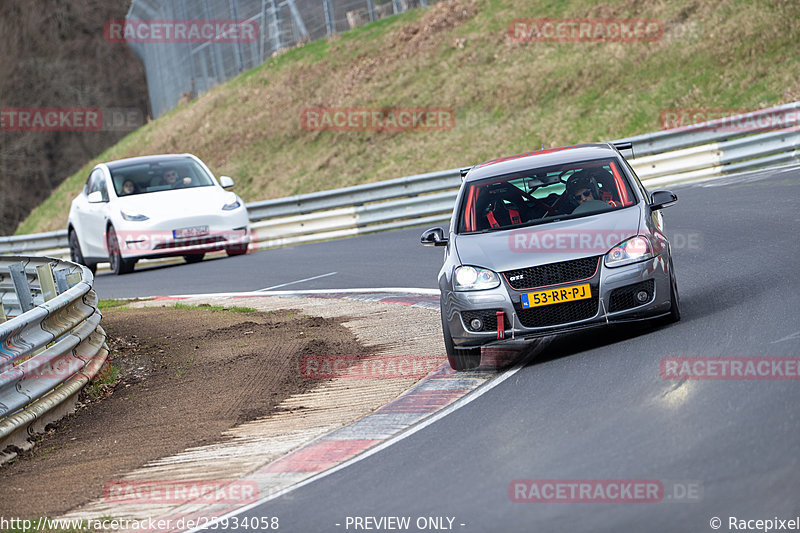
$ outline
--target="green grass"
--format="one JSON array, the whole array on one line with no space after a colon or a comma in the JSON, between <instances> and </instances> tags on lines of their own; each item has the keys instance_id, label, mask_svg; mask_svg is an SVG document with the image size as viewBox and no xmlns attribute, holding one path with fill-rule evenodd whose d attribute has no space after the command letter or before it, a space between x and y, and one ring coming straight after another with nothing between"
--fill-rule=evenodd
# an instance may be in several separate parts
<instances>
[{"instance_id":1,"label":"green grass","mask_svg":"<svg viewBox=\"0 0 800 533\"><path fill-rule=\"evenodd\" d=\"M115 384L121 378L121 368L107 361L91 382L87 392L92 399L96 399L101 396L108 386Z\"/></svg>"},{"instance_id":2,"label":"green grass","mask_svg":"<svg viewBox=\"0 0 800 533\"><path fill-rule=\"evenodd\" d=\"M453 0L381 20L331 38L288 50L135 131L70 177L18 227L17 234L65 228L70 200L78 194L92 166L100 161L153 153L192 152L208 163L216 174L235 178L235 190L248 202L335 188L462 166L532 149L619 138L659 130L662 110L680 108L754 109L800 100L800 54L796 54L800 36L800 3L793 1L760 2L725 0L711 3L686 0L640 3L623 0L573 0L516 2L512 0ZM665 31L662 41L646 43L516 43L507 38L508 25L517 18L641 18L661 20ZM314 107L444 107L454 109L457 123L451 130L394 132L306 131L299 125L302 109Z\"/></svg>"},{"instance_id":3,"label":"green grass","mask_svg":"<svg viewBox=\"0 0 800 533\"><path fill-rule=\"evenodd\" d=\"M110 309L119 309L124 308L132 301L125 299L103 299L98 301L98 309L102 311Z\"/></svg>"}]
</instances>

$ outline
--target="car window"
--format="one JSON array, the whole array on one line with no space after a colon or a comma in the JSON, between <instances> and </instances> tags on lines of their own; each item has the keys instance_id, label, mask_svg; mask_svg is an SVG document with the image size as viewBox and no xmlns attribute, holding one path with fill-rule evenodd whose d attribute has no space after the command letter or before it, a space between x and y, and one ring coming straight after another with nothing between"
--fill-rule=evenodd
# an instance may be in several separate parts
<instances>
[{"instance_id":1,"label":"car window","mask_svg":"<svg viewBox=\"0 0 800 533\"><path fill-rule=\"evenodd\" d=\"M633 168L627 160L623 160L626 168L632 177L634 182L642 195L642 196L648 203L650 200L650 196L645 186L638 177Z\"/></svg>"},{"instance_id":2,"label":"car window","mask_svg":"<svg viewBox=\"0 0 800 533\"><path fill-rule=\"evenodd\" d=\"M214 182L209 174L194 159L183 158L173 160L137 163L123 166L117 166L111 169L112 181L117 196L125 196L149 193L157 193L163 191L179 189L213 186Z\"/></svg>"},{"instance_id":3,"label":"car window","mask_svg":"<svg viewBox=\"0 0 800 533\"><path fill-rule=\"evenodd\" d=\"M617 158L607 158L531 169L509 175L493 177L466 184L459 211L459 233L482 232L584 216L631 206L636 203L636 198L632 191L628 176Z\"/></svg>"},{"instance_id":4,"label":"car window","mask_svg":"<svg viewBox=\"0 0 800 533\"><path fill-rule=\"evenodd\" d=\"M97 191L100 191L103 199L103 201L108 201L109 198L104 174L101 169L95 169L90 175L87 185L88 189L87 194Z\"/></svg>"}]
</instances>

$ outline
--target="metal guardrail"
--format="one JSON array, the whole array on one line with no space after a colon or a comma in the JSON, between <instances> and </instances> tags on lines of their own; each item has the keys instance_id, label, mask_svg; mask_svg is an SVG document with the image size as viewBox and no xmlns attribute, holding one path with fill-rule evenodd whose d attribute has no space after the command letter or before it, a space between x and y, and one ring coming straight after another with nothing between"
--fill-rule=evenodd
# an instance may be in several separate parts
<instances>
[{"instance_id":1,"label":"metal guardrail","mask_svg":"<svg viewBox=\"0 0 800 533\"><path fill-rule=\"evenodd\" d=\"M457 190L461 182L459 169L451 169L350 187L247 204L253 235L252 249L264 249L300 243L317 241L449 220ZM800 161L800 101L784 105L680 128L641 135L615 141L632 143L633 149L629 161L643 182L650 187L793 163ZM62 230L43 234L0 238L0 253L43 252L62 257L68 257L66 232ZM780 119L782 128L772 131L769 126L775 124L775 116ZM742 123L753 123L753 128L731 127Z\"/></svg>"},{"instance_id":2,"label":"metal guardrail","mask_svg":"<svg viewBox=\"0 0 800 533\"><path fill-rule=\"evenodd\" d=\"M105 344L105 333L99 324L101 315L97 308L97 297L92 288L93 278L88 268L55 259L39 257L1 256L0 261L0 463L8 445L24 449L30 446L29 437L43 430L45 425L61 416L72 407L71 399L98 373L107 358L108 350Z\"/></svg>"}]
</instances>

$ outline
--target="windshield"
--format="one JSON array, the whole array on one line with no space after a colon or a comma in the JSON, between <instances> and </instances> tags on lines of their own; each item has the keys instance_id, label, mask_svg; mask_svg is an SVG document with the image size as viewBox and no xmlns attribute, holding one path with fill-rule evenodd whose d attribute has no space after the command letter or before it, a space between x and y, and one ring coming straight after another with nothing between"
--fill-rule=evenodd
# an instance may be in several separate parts
<instances>
[{"instance_id":1,"label":"windshield","mask_svg":"<svg viewBox=\"0 0 800 533\"><path fill-rule=\"evenodd\" d=\"M212 186L214 183L209 175L196 161L188 158L156 162L146 162L117 167L111 170L113 185L118 196L126 196L185 188Z\"/></svg>"},{"instance_id":2,"label":"windshield","mask_svg":"<svg viewBox=\"0 0 800 533\"><path fill-rule=\"evenodd\" d=\"M604 211L620 209L635 204L635 198L617 160L613 159L574 162L555 166L535 168L509 175L494 177L467 184L459 211L459 233L482 232L586 216Z\"/></svg>"}]
</instances>

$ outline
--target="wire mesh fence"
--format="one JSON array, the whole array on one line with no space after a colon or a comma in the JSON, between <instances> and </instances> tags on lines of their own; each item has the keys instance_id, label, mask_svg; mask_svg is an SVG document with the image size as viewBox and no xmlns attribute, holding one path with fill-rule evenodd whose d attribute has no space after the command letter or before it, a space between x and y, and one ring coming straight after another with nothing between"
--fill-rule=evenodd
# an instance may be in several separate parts
<instances>
[{"instance_id":1,"label":"wire mesh fence","mask_svg":"<svg viewBox=\"0 0 800 533\"><path fill-rule=\"evenodd\" d=\"M190 99L239 74L262 63L280 50L335 34L378 19L419 7L425 7L436 0L173 0L167 3L160 0L133 0L125 21L124 38L145 64L152 116L156 117L173 108L183 99ZM201 39L176 38L174 33L181 22L191 24L207 20L217 32L224 31L225 23L237 22L253 29L252 33L245 32L243 38L221 39L219 33L209 38L208 32L200 31ZM137 34L134 28L151 23L150 31ZM173 33L163 31L164 26L171 26Z\"/></svg>"}]
</instances>

